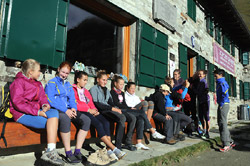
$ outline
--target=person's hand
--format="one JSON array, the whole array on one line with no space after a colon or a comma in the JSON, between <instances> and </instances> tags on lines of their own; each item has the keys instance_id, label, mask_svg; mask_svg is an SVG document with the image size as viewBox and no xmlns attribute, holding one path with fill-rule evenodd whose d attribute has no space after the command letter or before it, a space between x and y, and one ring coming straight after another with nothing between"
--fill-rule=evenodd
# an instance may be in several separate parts
<instances>
[{"instance_id":1,"label":"person's hand","mask_svg":"<svg viewBox=\"0 0 250 166\"><path fill-rule=\"evenodd\" d=\"M167 114L166 117L167 120L171 120L173 118Z\"/></svg>"},{"instance_id":2,"label":"person's hand","mask_svg":"<svg viewBox=\"0 0 250 166\"><path fill-rule=\"evenodd\" d=\"M113 107L112 106L112 111L117 112L121 114L122 114L122 111L120 109Z\"/></svg>"},{"instance_id":3,"label":"person's hand","mask_svg":"<svg viewBox=\"0 0 250 166\"><path fill-rule=\"evenodd\" d=\"M42 108L42 111L45 112L49 110L51 109L49 108L51 108L49 104L44 104Z\"/></svg>"},{"instance_id":4,"label":"person's hand","mask_svg":"<svg viewBox=\"0 0 250 166\"><path fill-rule=\"evenodd\" d=\"M89 109L88 112L93 115L95 115L98 111L95 109Z\"/></svg>"},{"instance_id":5,"label":"person's hand","mask_svg":"<svg viewBox=\"0 0 250 166\"><path fill-rule=\"evenodd\" d=\"M39 114L39 116L41 116L45 118L47 118L47 116L44 111L40 111Z\"/></svg>"},{"instance_id":6,"label":"person's hand","mask_svg":"<svg viewBox=\"0 0 250 166\"><path fill-rule=\"evenodd\" d=\"M72 111L75 117L77 117L77 112L75 108L71 108Z\"/></svg>"},{"instance_id":7,"label":"person's hand","mask_svg":"<svg viewBox=\"0 0 250 166\"><path fill-rule=\"evenodd\" d=\"M187 89L190 85L189 81L187 80L185 80L185 86Z\"/></svg>"},{"instance_id":8,"label":"person's hand","mask_svg":"<svg viewBox=\"0 0 250 166\"><path fill-rule=\"evenodd\" d=\"M137 109L133 107L130 109L135 110Z\"/></svg>"},{"instance_id":9,"label":"person's hand","mask_svg":"<svg viewBox=\"0 0 250 166\"><path fill-rule=\"evenodd\" d=\"M72 109L69 109L65 112L66 114L70 119L75 118L76 118L76 114L73 110L72 112Z\"/></svg>"},{"instance_id":10,"label":"person's hand","mask_svg":"<svg viewBox=\"0 0 250 166\"><path fill-rule=\"evenodd\" d=\"M96 116L100 114L100 113L98 111L93 115Z\"/></svg>"}]
</instances>

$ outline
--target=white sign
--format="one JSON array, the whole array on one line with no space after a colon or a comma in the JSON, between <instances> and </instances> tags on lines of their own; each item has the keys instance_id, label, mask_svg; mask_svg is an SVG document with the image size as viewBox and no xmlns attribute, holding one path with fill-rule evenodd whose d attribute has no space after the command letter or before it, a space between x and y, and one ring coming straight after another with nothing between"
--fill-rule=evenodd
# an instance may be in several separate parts
<instances>
[{"instance_id":1,"label":"white sign","mask_svg":"<svg viewBox=\"0 0 250 166\"><path fill-rule=\"evenodd\" d=\"M170 77L173 78L173 73L175 69L175 62L171 60L169 62L170 69L169 67L170 71Z\"/></svg>"}]
</instances>

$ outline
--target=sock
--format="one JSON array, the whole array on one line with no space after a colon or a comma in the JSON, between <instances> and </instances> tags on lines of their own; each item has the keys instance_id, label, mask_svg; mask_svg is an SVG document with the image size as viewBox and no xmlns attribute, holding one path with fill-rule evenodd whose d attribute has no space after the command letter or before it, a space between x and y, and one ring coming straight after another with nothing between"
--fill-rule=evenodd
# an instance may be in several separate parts
<instances>
[{"instance_id":1,"label":"sock","mask_svg":"<svg viewBox=\"0 0 250 166\"><path fill-rule=\"evenodd\" d=\"M47 146L47 150L50 151L54 150L56 148L56 144L54 143L48 143Z\"/></svg>"},{"instance_id":2,"label":"sock","mask_svg":"<svg viewBox=\"0 0 250 166\"><path fill-rule=\"evenodd\" d=\"M66 153L66 156L72 156L73 155L71 150L69 151L64 152Z\"/></svg>"},{"instance_id":3,"label":"sock","mask_svg":"<svg viewBox=\"0 0 250 166\"><path fill-rule=\"evenodd\" d=\"M80 149L75 149L74 155L78 155L80 153Z\"/></svg>"}]
</instances>

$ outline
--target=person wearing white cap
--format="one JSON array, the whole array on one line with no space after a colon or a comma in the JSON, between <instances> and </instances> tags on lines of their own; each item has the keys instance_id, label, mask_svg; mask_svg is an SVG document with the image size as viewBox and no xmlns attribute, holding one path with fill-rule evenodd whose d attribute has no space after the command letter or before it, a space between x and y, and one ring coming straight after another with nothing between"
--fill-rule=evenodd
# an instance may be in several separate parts
<instances>
[{"instance_id":1,"label":"person wearing white cap","mask_svg":"<svg viewBox=\"0 0 250 166\"><path fill-rule=\"evenodd\" d=\"M174 121L171 116L167 114L165 107L165 96L172 92L170 92L170 88L168 85L164 84L163 83L160 87L159 91L157 91L152 95L151 96L152 101L155 103L154 111L152 116L156 123L162 123L164 124L163 129L163 133L166 137L165 139L165 143L172 145L176 143L177 142L174 138L173 136L174 132Z\"/></svg>"}]
</instances>

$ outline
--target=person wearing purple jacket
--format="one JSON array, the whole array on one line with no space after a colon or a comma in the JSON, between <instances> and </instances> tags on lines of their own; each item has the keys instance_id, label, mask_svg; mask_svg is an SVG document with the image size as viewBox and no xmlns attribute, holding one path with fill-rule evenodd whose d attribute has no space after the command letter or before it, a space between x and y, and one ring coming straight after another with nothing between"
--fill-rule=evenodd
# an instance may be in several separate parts
<instances>
[{"instance_id":1,"label":"person wearing purple jacket","mask_svg":"<svg viewBox=\"0 0 250 166\"><path fill-rule=\"evenodd\" d=\"M46 128L47 130L47 149L41 157L41 159L56 165L64 165L64 162L60 158L56 150L56 144L58 125L58 120L59 116L57 110L51 109L46 96L41 82L37 81L40 75L40 63L32 59L28 59L23 62L21 72L18 72L13 83L11 84L10 89L10 111L12 114L15 121L29 127L37 128L41 129Z\"/></svg>"},{"instance_id":2,"label":"person wearing purple jacket","mask_svg":"<svg viewBox=\"0 0 250 166\"><path fill-rule=\"evenodd\" d=\"M209 90L209 88L205 78L207 73L205 70L199 70L198 72L198 76L200 81L197 86L196 91L198 99L198 105L199 103L198 111L199 119L202 125L203 129L203 134L200 136L203 138L209 138L210 121L209 114L210 98L208 94Z\"/></svg>"}]
</instances>

